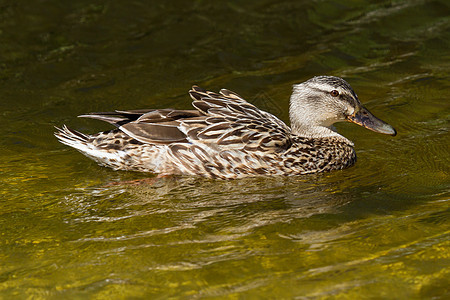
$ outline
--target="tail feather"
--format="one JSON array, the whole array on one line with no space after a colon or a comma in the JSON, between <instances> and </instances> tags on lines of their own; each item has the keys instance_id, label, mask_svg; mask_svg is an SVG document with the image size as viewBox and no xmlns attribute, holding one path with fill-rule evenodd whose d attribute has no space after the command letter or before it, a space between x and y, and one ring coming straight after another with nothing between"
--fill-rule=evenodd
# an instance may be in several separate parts
<instances>
[{"instance_id":1,"label":"tail feather","mask_svg":"<svg viewBox=\"0 0 450 300\"><path fill-rule=\"evenodd\" d=\"M116 144L111 143L111 135L114 135L114 131L107 133L100 133L93 136L84 134L75 130L71 129L64 125L62 128L54 127L58 130L54 134L60 142L76 149L83 154L97 162L100 165L110 167L116 170L120 169L124 170L131 169L128 167L129 161L123 158L129 156L125 151L115 148ZM98 143L99 136L107 141L109 138L109 143L103 144Z\"/></svg>"},{"instance_id":2,"label":"tail feather","mask_svg":"<svg viewBox=\"0 0 450 300\"><path fill-rule=\"evenodd\" d=\"M60 142L66 145L79 149L78 144L82 144L86 145L88 142L90 138L91 137L87 135L72 129L71 129L65 125L64 124L62 128L54 127L58 130L54 134L58 139Z\"/></svg>"},{"instance_id":3,"label":"tail feather","mask_svg":"<svg viewBox=\"0 0 450 300\"><path fill-rule=\"evenodd\" d=\"M92 136L84 134L70 128L65 125L61 128L55 127L58 131L54 133L60 142L76 149L88 157L94 160L98 163L102 165L106 165L109 158L117 156L112 153L109 153L93 144L92 142L94 138Z\"/></svg>"}]
</instances>

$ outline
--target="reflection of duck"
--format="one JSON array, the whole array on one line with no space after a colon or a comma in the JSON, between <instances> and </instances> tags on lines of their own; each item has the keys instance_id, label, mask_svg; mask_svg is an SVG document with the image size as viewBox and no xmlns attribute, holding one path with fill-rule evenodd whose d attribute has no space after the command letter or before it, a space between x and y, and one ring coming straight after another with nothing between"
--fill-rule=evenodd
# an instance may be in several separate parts
<instances>
[{"instance_id":1,"label":"reflection of duck","mask_svg":"<svg viewBox=\"0 0 450 300\"><path fill-rule=\"evenodd\" d=\"M157 173L165 175L172 174L201 175L214 178L233 178L258 175L297 175L345 168L355 164L356 158L353 143L333 130L332 126L335 122L350 121L377 132L392 135L396 134L394 128L374 116L362 106L349 84L341 78L329 76L319 76L294 86L290 107L291 128L276 117L255 107L233 92L223 89L218 94L194 86L190 92L195 110L155 109L95 113L81 116L105 121L115 125L118 129L87 136L65 126L54 134L63 143L75 148L101 165L110 167L117 170L130 170Z\"/></svg>"}]
</instances>

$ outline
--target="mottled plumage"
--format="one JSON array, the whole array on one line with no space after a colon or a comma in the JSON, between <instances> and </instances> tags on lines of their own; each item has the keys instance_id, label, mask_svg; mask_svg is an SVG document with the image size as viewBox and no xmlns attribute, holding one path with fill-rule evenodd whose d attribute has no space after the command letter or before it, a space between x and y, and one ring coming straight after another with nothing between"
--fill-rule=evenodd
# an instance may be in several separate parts
<instances>
[{"instance_id":1,"label":"mottled plumage","mask_svg":"<svg viewBox=\"0 0 450 300\"><path fill-rule=\"evenodd\" d=\"M298 175L346 168L354 164L357 158L351 142L331 129L332 123L348 120L378 132L395 135L395 131L391 126L376 118L363 107L348 83L341 78L328 76L319 76L295 86L291 99L290 115L292 129L272 114L260 110L235 93L224 89L217 93L207 91L195 86L189 92L193 100L194 110L154 109L95 113L81 116L105 121L115 125L117 129L92 135L86 135L64 126L54 134L63 143L75 148L101 165L118 170L130 170L156 173L164 175L176 174L193 175L201 175L213 178L234 178L258 175Z\"/></svg>"}]
</instances>

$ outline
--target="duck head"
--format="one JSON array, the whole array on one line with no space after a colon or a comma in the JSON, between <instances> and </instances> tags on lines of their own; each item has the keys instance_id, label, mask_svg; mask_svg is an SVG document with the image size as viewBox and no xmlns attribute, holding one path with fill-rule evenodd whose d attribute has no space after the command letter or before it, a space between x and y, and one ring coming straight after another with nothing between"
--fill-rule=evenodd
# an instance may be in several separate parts
<instances>
[{"instance_id":1,"label":"duck head","mask_svg":"<svg viewBox=\"0 0 450 300\"><path fill-rule=\"evenodd\" d=\"M332 125L337 122L349 121L379 133L395 136L396 132L392 126L374 116L374 115L361 104L356 94L348 83L342 78L331 76L317 76L307 81L293 86L293 91L290 101L290 115L292 132L296 135L314 137L341 136L334 131Z\"/></svg>"}]
</instances>

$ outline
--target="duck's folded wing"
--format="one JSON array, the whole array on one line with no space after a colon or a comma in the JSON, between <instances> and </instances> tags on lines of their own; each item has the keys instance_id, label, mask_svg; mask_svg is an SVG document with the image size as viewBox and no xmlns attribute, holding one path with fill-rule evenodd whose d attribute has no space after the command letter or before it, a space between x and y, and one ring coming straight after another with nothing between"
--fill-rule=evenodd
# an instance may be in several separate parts
<instances>
[{"instance_id":1,"label":"duck's folded wing","mask_svg":"<svg viewBox=\"0 0 450 300\"><path fill-rule=\"evenodd\" d=\"M96 112L78 116L79 117L96 119L104 121L109 123L117 127L119 127L130 122L137 121L143 123L155 123L168 122L183 118L197 117L202 115L199 111L195 110L186 110L164 109L142 109L138 110L129 110L125 111L121 110L117 110L113 112Z\"/></svg>"},{"instance_id":2,"label":"duck's folded wing","mask_svg":"<svg viewBox=\"0 0 450 300\"><path fill-rule=\"evenodd\" d=\"M169 109L120 111L82 115L86 117L103 120L116 126L126 134L143 143L169 144L174 143L203 143L217 149L243 149L251 151L281 151L290 147L292 143L290 135L290 128L283 122L269 113L260 110L235 93L228 90L223 89L218 93L210 92L194 86L189 93L193 99L193 105L197 110L179 110Z\"/></svg>"},{"instance_id":3,"label":"duck's folded wing","mask_svg":"<svg viewBox=\"0 0 450 300\"><path fill-rule=\"evenodd\" d=\"M237 94L229 90L223 89L218 93L210 92L194 86L189 93L193 99L193 105L197 110L206 115L205 122L207 126L203 127L198 126L187 131L188 138L193 139L200 139L204 141L228 148L266 151L281 151L290 147L292 143L291 139L290 128L283 122L271 114L261 110L249 103ZM182 122L188 126L191 120L185 120Z\"/></svg>"},{"instance_id":4,"label":"duck's folded wing","mask_svg":"<svg viewBox=\"0 0 450 300\"><path fill-rule=\"evenodd\" d=\"M80 117L96 119L104 121L114 125L130 136L144 143L160 143L164 144L176 142L188 142L185 133L181 132L179 128L180 124L179 120L205 116L197 110L154 109L143 109L141 110L129 110L127 111L117 110L113 112L97 112L78 116Z\"/></svg>"}]
</instances>

